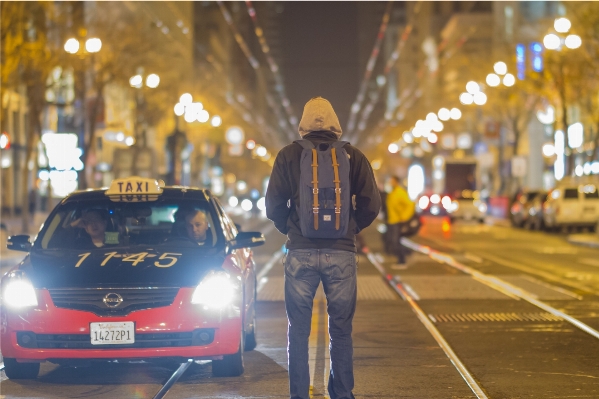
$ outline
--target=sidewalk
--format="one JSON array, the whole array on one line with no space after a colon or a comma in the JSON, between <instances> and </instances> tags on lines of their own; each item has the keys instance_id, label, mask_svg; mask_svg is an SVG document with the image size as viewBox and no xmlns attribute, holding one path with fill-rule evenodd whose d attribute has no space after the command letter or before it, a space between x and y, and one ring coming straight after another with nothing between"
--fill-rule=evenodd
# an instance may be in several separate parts
<instances>
[{"instance_id":1,"label":"sidewalk","mask_svg":"<svg viewBox=\"0 0 599 399\"><path fill-rule=\"evenodd\" d=\"M11 251L6 248L8 236L21 234L21 216L12 216L8 217L2 216L0 221L6 228L0 228L0 276L7 272L11 268L20 262L24 257L26 253L19 251ZM31 237L35 236L46 219L49 213L41 213L39 212L35 214L32 222L30 223L28 232Z\"/></svg>"},{"instance_id":2,"label":"sidewalk","mask_svg":"<svg viewBox=\"0 0 599 399\"><path fill-rule=\"evenodd\" d=\"M573 234L569 235L567 239L570 243L578 245L588 246L596 248L599 248L599 234L595 233L587 233L585 234Z\"/></svg>"}]
</instances>

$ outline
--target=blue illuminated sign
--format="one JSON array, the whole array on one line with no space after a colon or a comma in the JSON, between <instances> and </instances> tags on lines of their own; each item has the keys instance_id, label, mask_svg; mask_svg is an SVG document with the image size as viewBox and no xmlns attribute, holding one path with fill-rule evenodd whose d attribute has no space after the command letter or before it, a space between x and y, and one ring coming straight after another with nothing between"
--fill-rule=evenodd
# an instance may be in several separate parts
<instances>
[{"instance_id":1,"label":"blue illuminated sign","mask_svg":"<svg viewBox=\"0 0 599 399\"><path fill-rule=\"evenodd\" d=\"M542 52L543 48L541 44L537 42L534 42L530 44L530 48L532 55L531 59L532 65L533 70L536 72L541 72L543 69L543 56Z\"/></svg>"},{"instance_id":2,"label":"blue illuminated sign","mask_svg":"<svg viewBox=\"0 0 599 399\"><path fill-rule=\"evenodd\" d=\"M519 80L523 80L525 78L526 62L526 48L524 44L517 44L516 47L516 54L517 72L517 76Z\"/></svg>"}]
</instances>

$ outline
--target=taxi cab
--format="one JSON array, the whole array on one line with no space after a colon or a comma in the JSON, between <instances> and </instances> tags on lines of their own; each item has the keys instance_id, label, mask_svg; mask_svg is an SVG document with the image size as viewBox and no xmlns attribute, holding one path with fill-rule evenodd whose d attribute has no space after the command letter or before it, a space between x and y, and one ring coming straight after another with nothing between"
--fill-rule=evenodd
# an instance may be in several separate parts
<instances>
[{"instance_id":1,"label":"taxi cab","mask_svg":"<svg viewBox=\"0 0 599 399\"><path fill-rule=\"evenodd\" d=\"M24 260L1 279L0 346L8 379L37 378L41 362L48 361L59 364L84 363L92 361L165 361L212 360L212 371L215 376L235 376L243 374L243 352L256 347L255 329L256 273L251 247L264 244L264 236L257 232L239 232L219 202L208 190L180 186L168 187L154 179L133 177L114 180L109 188L76 192L65 198L52 212L33 241L23 235L8 237L8 248L29 252Z\"/></svg>"}]
</instances>

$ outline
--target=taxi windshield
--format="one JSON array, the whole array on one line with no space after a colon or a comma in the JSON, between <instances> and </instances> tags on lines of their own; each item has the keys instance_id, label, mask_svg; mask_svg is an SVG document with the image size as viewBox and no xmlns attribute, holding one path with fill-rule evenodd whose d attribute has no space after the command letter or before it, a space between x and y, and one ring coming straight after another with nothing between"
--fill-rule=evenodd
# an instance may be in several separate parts
<instances>
[{"instance_id":1,"label":"taxi windshield","mask_svg":"<svg viewBox=\"0 0 599 399\"><path fill-rule=\"evenodd\" d=\"M84 200L68 202L60 206L50 217L36 242L36 247L43 249L88 249L112 247L127 247L140 245L213 248L222 241L216 214L208 201L188 200L164 200L129 203L113 202L107 199Z\"/></svg>"}]
</instances>

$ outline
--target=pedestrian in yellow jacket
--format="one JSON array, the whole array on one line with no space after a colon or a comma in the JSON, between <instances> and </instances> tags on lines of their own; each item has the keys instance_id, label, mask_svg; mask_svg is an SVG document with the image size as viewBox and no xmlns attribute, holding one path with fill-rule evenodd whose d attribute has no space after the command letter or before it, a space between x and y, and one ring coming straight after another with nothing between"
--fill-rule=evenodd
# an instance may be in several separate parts
<instances>
[{"instance_id":1,"label":"pedestrian in yellow jacket","mask_svg":"<svg viewBox=\"0 0 599 399\"><path fill-rule=\"evenodd\" d=\"M390 248L394 249L398 264L405 264L405 249L400 243L402 232L406 223L410 221L415 212L415 205L410 199L407 192L401 185L398 177L394 176L389 180L393 190L388 195L386 200L387 210L388 236L390 243Z\"/></svg>"}]
</instances>

